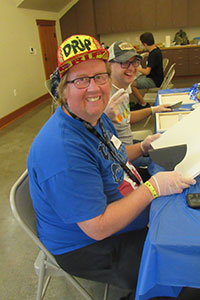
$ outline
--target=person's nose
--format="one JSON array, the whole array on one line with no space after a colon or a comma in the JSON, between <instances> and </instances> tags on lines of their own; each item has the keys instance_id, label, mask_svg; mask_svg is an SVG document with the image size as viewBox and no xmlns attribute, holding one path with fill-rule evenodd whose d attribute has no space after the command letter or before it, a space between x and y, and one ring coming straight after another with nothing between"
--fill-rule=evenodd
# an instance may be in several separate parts
<instances>
[{"instance_id":1,"label":"person's nose","mask_svg":"<svg viewBox=\"0 0 200 300\"><path fill-rule=\"evenodd\" d=\"M96 83L94 79L95 78L90 78L90 81L88 86L88 90L98 90L99 88L99 87Z\"/></svg>"},{"instance_id":2,"label":"person's nose","mask_svg":"<svg viewBox=\"0 0 200 300\"><path fill-rule=\"evenodd\" d=\"M135 70L136 70L136 65L134 64L129 64L129 65L128 69Z\"/></svg>"}]
</instances>

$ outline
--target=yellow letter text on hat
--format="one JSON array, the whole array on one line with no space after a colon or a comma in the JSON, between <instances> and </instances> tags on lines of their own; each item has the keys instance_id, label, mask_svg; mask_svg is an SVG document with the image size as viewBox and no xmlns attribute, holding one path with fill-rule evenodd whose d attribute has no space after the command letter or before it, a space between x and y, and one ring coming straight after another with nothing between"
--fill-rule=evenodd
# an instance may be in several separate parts
<instances>
[{"instance_id":1,"label":"yellow letter text on hat","mask_svg":"<svg viewBox=\"0 0 200 300\"><path fill-rule=\"evenodd\" d=\"M63 42L58 49L57 55L58 61L58 67L61 78L67 70L73 66L86 60L93 59L97 59L108 60L109 53L106 49L102 48L101 44L94 38L90 36L86 35L72 35Z\"/></svg>"}]
</instances>

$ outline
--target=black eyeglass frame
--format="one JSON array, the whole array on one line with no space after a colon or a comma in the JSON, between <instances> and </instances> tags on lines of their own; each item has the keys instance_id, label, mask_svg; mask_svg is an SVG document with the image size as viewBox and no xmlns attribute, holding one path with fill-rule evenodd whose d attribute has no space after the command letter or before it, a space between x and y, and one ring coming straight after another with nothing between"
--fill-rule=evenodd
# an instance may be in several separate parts
<instances>
[{"instance_id":1,"label":"black eyeglass frame","mask_svg":"<svg viewBox=\"0 0 200 300\"><path fill-rule=\"evenodd\" d=\"M74 78L76 79L69 81L64 82L67 83L73 83L75 87L79 89L83 89L88 87L91 81L91 79L95 79L94 80L97 85L104 85L108 80L110 76L110 73L108 72L103 72L101 73L96 74L93 76L85 76L77 78ZM79 87L76 85L76 81L81 79L85 79L86 77L88 80L87 86L83 87ZM97 78L100 75L107 75L107 77L106 77L104 82L100 84L96 82Z\"/></svg>"},{"instance_id":2,"label":"black eyeglass frame","mask_svg":"<svg viewBox=\"0 0 200 300\"><path fill-rule=\"evenodd\" d=\"M132 65L136 65L137 68L140 64L141 62L141 60L139 59L134 59L133 61L119 62L115 60L110 61L113 62L120 64L120 65L122 69L128 69L130 67L131 63Z\"/></svg>"}]
</instances>

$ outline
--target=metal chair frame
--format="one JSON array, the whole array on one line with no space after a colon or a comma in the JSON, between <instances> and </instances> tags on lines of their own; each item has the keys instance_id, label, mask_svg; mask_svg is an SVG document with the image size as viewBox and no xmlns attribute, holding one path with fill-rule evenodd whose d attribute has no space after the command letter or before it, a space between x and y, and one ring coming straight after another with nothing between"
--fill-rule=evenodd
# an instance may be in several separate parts
<instances>
[{"instance_id":1,"label":"metal chair frame","mask_svg":"<svg viewBox=\"0 0 200 300\"><path fill-rule=\"evenodd\" d=\"M48 92L52 98L51 109L52 115L55 111L57 106L58 101L57 103L57 100L53 95L51 91L51 79L47 79L49 80L45 80L45 86Z\"/></svg>"},{"instance_id":2,"label":"metal chair frame","mask_svg":"<svg viewBox=\"0 0 200 300\"><path fill-rule=\"evenodd\" d=\"M42 300L44 297L49 283L52 276L64 276L79 292L83 297L83 299L90 300L94 300L94 299L75 277L69 274L59 267L54 257L46 248L42 243L37 236L36 225L36 219L34 210L32 204L32 200L30 196L29 189L29 182L28 173L26 169L24 172L13 185L10 192L10 203L13 215L23 229L37 246L40 250L34 264L35 271L38 276L38 282L36 300ZM105 288L104 293L103 300L107 300L108 295L108 291L109 285L105 283Z\"/></svg>"}]
</instances>

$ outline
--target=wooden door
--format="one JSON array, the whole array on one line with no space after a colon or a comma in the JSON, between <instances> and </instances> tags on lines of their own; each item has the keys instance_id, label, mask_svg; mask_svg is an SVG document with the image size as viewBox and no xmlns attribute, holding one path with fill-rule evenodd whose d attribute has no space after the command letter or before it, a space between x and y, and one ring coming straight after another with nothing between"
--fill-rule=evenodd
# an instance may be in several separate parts
<instances>
[{"instance_id":1,"label":"wooden door","mask_svg":"<svg viewBox=\"0 0 200 300\"><path fill-rule=\"evenodd\" d=\"M51 75L56 68L57 66L57 51L58 45L57 41L55 25L55 21L41 20L36 20L36 22L38 26L40 41L42 54L43 62L46 78L47 79L49 79L50 73Z\"/></svg>"}]
</instances>

